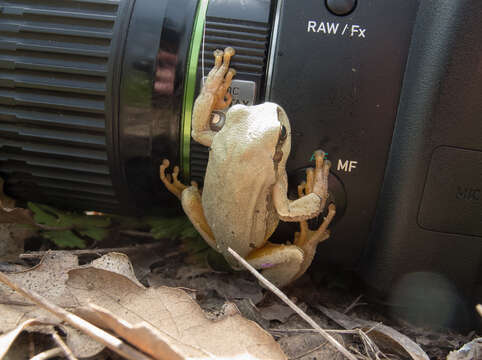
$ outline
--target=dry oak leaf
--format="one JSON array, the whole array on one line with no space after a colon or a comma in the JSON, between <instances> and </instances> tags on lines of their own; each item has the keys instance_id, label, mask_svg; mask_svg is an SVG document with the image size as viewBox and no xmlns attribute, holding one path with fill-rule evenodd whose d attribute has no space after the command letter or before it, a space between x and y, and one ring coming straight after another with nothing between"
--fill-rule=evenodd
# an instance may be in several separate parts
<instances>
[{"instance_id":1,"label":"dry oak leaf","mask_svg":"<svg viewBox=\"0 0 482 360\"><path fill-rule=\"evenodd\" d=\"M33 219L33 215L30 210L21 208L15 207L15 200L11 199L11 198L4 194L3 190L4 184L4 180L0 177L0 223L7 223L24 224L36 226L36 224Z\"/></svg>"},{"instance_id":2,"label":"dry oak leaf","mask_svg":"<svg viewBox=\"0 0 482 360\"><path fill-rule=\"evenodd\" d=\"M227 316L217 321L210 321L199 306L183 290L164 287L156 288L146 288L136 280L131 264L126 255L117 253L109 253L87 265L63 270L64 274L68 274L68 280L64 283L65 287L64 291L74 300L75 305L68 305L69 310L74 311L78 308L78 315L82 316L81 307L86 307L91 303L109 311L113 317L131 324L135 327L144 324L153 329L157 329L175 350L185 358L228 359L286 359L285 354L271 336L255 323L244 318L239 314ZM77 357L93 356L91 354L83 354L80 348L75 349L71 347ZM70 334L67 327L67 343L70 347L69 338ZM64 281L66 277L58 275L58 281ZM11 305L2 305L2 312ZM55 296L47 293L54 302ZM0 326L2 331L10 330ZM14 312L19 312L18 305ZM30 284L24 284L28 289ZM18 317L24 319L23 315Z\"/></svg>"},{"instance_id":3,"label":"dry oak leaf","mask_svg":"<svg viewBox=\"0 0 482 360\"><path fill-rule=\"evenodd\" d=\"M6 354L20 333L28 327L37 323L37 319L31 319L21 323L14 329L0 336L0 359L3 359Z\"/></svg>"}]
</instances>

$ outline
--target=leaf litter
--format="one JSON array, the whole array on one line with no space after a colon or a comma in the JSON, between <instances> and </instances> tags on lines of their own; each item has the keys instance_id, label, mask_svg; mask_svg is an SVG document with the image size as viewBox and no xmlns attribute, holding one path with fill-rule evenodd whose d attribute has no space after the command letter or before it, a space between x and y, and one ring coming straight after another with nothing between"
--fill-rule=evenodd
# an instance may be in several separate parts
<instances>
[{"instance_id":1,"label":"leaf litter","mask_svg":"<svg viewBox=\"0 0 482 360\"><path fill-rule=\"evenodd\" d=\"M282 359L286 358L279 346L272 337L254 322L244 319L239 313L221 318L216 321L209 320L201 309L185 291L166 287L146 288L135 278L131 264L125 254L113 253L107 254L87 265L78 266L75 256L58 252L54 254L47 254L41 263L32 269L15 274L9 274L9 278L52 302L61 304L70 311L80 314L87 308L102 309L103 314L111 313L113 318L142 330L141 342L147 328L161 333L171 348L186 358L229 358ZM13 294L10 289L2 285L0 291L5 300L0 306L0 311L9 320L0 323L0 332L6 332L15 329L20 321L30 318L49 317L48 313L27 302L22 306L9 304L19 294ZM85 353L83 344L74 344L70 338L77 336L68 325L60 324L67 335L67 344L79 358L95 355ZM48 284L38 284L46 281L50 270L54 280ZM104 321L102 327L111 328Z\"/></svg>"},{"instance_id":2,"label":"leaf litter","mask_svg":"<svg viewBox=\"0 0 482 360\"><path fill-rule=\"evenodd\" d=\"M161 296L170 297L158 289L166 289L163 285L187 288L187 293L183 292L190 300L194 299L208 312L201 313L205 319L221 319L239 316L239 311L247 318L254 320L264 328L270 330L290 359L315 359L338 358L341 354L326 344L320 336L298 324L293 330L289 324L300 320L289 307L273 300L247 274L213 270L204 260L209 256L219 262L219 257L212 256L203 242L185 241L184 237L197 237L185 219L174 218L170 219L147 218L140 220L132 220L133 228L144 228L145 223L151 227L150 233L139 232L157 238L166 237L183 241L180 250L172 251L172 241L165 241L161 253L148 250L142 253L135 251L133 255L136 272L143 283L152 287L146 289L133 274L132 266L128 260L117 262L123 255L114 255L115 261L108 257L98 259L87 265L79 266L77 257L71 252L55 252L46 255L42 261L33 268L9 274L16 282L73 312L96 308L104 314L109 313L128 329L137 329L145 318L150 320L144 323L149 327L158 308L140 312L133 306L143 306L143 302L131 302L132 294L156 291ZM48 334L55 334L54 326L66 335L67 344L80 358L96 356L100 360L104 346L80 331L63 322L19 295L0 285L0 312L4 321L0 324L1 341L15 338L26 325L28 330ZM91 216L86 220L84 215L67 214L34 204L29 209L15 208L15 202L3 194L0 188L0 226L13 226L17 228L22 223L32 234L39 230L43 235L51 233L60 234L73 229L73 235L82 238L97 237L99 241L107 235L110 222L110 216ZM361 340L353 342L353 335L364 329L390 352L401 348L399 332L385 325L391 335L384 334L385 342L376 330L385 329L376 322L372 325L363 320L351 330L335 333L340 342L344 341L359 358L367 358L365 342L371 340L360 335ZM459 355L479 349L480 344L474 340L475 332L466 336L440 336L439 342L433 340L431 334L405 325L404 330L432 353L431 358L445 359L444 352L433 349L439 344L446 351L459 347L468 339L467 345L452 353L452 359L459 359ZM320 309L319 303L337 304L345 302L337 293L335 302L322 299L331 293L329 288L320 292L317 287L306 287L303 282L302 288L294 287L291 292L308 303L307 309ZM122 294L108 285L126 283L127 289L133 291ZM311 311L310 315L325 328L333 327ZM7 263L0 263L11 267L2 266L0 270L23 266ZM414 358L399 350L397 358ZM0 260L16 261L0 253ZM86 250L92 256L103 249ZM381 321L387 320L380 316L374 316ZM177 351L172 340L170 346ZM277 324L278 330L272 327Z\"/></svg>"}]
</instances>

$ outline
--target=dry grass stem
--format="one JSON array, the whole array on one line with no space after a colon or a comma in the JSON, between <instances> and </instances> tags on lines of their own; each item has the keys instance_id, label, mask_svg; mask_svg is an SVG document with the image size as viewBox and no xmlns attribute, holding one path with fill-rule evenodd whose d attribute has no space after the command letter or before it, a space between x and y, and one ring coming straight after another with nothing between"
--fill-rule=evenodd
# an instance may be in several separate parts
<instances>
[{"instance_id":1,"label":"dry grass stem","mask_svg":"<svg viewBox=\"0 0 482 360\"><path fill-rule=\"evenodd\" d=\"M126 343L79 317L50 302L39 295L24 288L14 283L4 274L0 272L0 281L27 298L31 300L39 306L49 311L62 320L96 340L118 354L130 360L152 360L152 358L148 357Z\"/></svg>"},{"instance_id":2,"label":"dry grass stem","mask_svg":"<svg viewBox=\"0 0 482 360\"><path fill-rule=\"evenodd\" d=\"M230 248L227 250L248 270L265 286L276 295L299 315L306 321L332 345L350 360L357 360L357 358L351 353L335 339L324 330L310 317L300 308L294 303L280 290L270 282L245 260L238 254Z\"/></svg>"},{"instance_id":3,"label":"dry grass stem","mask_svg":"<svg viewBox=\"0 0 482 360\"><path fill-rule=\"evenodd\" d=\"M75 356L72 351L65 343L58 334L57 332L53 332L52 335L53 339L62 350L64 352L65 356L68 360L78 360Z\"/></svg>"},{"instance_id":4,"label":"dry grass stem","mask_svg":"<svg viewBox=\"0 0 482 360\"><path fill-rule=\"evenodd\" d=\"M357 357L361 357L365 359L376 359L378 360L383 358L386 359L389 357L381 351L376 344L368 335L369 332L376 328L379 324L377 324L365 332L361 329L346 330L340 329L330 329L324 330L328 333L343 334L355 335L359 337L364 347L366 355L359 353ZM313 329L269 329L270 332L285 333L311 333L318 332L317 330Z\"/></svg>"},{"instance_id":5,"label":"dry grass stem","mask_svg":"<svg viewBox=\"0 0 482 360\"><path fill-rule=\"evenodd\" d=\"M51 254L68 252L70 254L78 256L85 255L99 255L106 254L112 252L125 253L129 253L139 251L143 251L148 250L162 246L162 242L155 242L157 243L152 243L134 246L128 247L109 248L91 249L84 249L65 251L67 250L62 250L34 251L26 253L21 254L18 256L22 259L30 259L43 258L46 254L50 253Z\"/></svg>"},{"instance_id":6,"label":"dry grass stem","mask_svg":"<svg viewBox=\"0 0 482 360\"><path fill-rule=\"evenodd\" d=\"M29 360L45 360L62 355L64 353L62 349L60 347L56 347L43 352L36 355L30 358L32 359Z\"/></svg>"}]
</instances>

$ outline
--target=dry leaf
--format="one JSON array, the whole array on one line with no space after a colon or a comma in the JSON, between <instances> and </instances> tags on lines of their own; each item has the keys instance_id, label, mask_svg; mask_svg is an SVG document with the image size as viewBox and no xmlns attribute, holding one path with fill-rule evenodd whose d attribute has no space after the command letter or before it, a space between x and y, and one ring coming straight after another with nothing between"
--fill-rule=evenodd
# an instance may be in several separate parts
<instances>
[{"instance_id":1,"label":"dry leaf","mask_svg":"<svg viewBox=\"0 0 482 360\"><path fill-rule=\"evenodd\" d=\"M37 226L36 222L33 219L33 215L31 211L27 209L21 208L11 208L0 206L0 223L26 224L28 225Z\"/></svg>"},{"instance_id":2,"label":"dry leaf","mask_svg":"<svg viewBox=\"0 0 482 360\"><path fill-rule=\"evenodd\" d=\"M0 177L0 207L3 208L14 208L15 206L15 200L4 194L4 182L3 178Z\"/></svg>"},{"instance_id":3,"label":"dry leaf","mask_svg":"<svg viewBox=\"0 0 482 360\"><path fill-rule=\"evenodd\" d=\"M66 286L66 282L68 278L67 271L72 268L78 267L78 258L68 252L48 252L39 264L27 270L14 273L8 275L11 280L24 287L35 292L50 301L62 307L72 307L78 305L77 301L70 291ZM16 293L6 286L0 283L0 298L2 303L9 302L31 304L22 296Z\"/></svg>"},{"instance_id":4,"label":"dry leaf","mask_svg":"<svg viewBox=\"0 0 482 360\"><path fill-rule=\"evenodd\" d=\"M31 227L27 227L15 224L0 224L0 262L13 262L18 261L19 255L24 252L24 244L25 240L33 236L37 233L37 229Z\"/></svg>"},{"instance_id":5,"label":"dry leaf","mask_svg":"<svg viewBox=\"0 0 482 360\"><path fill-rule=\"evenodd\" d=\"M203 276L194 276L190 277L188 273L183 266L177 274L179 280L165 279L163 274L150 274L148 278L149 284L155 286L167 285L174 286L185 287L202 291L209 289L209 291L214 290L222 298L231 300L234 299L249 299L255 304L259 303L263 298L263 291L261 286L256 281L243 278L246 274L234 274L216 273L212 272ZM196 274L196 268L193 273ZM188 276L185 276L186 272Z\"/></svg>"},{"instance_id":6,"label":"dry leaf","mask_svg":"<svg viewBox=\"0 0 482 360\"><path fill-rule=\"evenodd\" d=\"M114 274L120 275L128 279L132 282L139 287L144 289L144 286L139 282L135 276L132 264L129 260L128 256L122 253L115 252L111 252L97 259L93 260L90 264L76 268L70 267L69 270L91 269L95 269L108 271Z\"/></svg>"},{"instance_id":7,"label":"dry leaf","mask_svg":"<svg viewBox=\"0 0 482 360\"><path fill-rule=\"evenodd\" d=\"M78 358L91 358L100 353L105 347L104 345L98 342L82 332L74 328L69 325L62 325L61 328L67 335L66 344Z\"/></svg>"},{"instance_id":8,"label":"dry leaf","mask_svg":"<svg viewBox=\"0 0 482 360\"><path fill-rule=\"evenodd\" d=\"M88 307L77 309L76 313L83 318L95 325L110 330L128 342L134 345L139 349L156 359L161 360L169 359L170 360L184 360L183 356L173 349L173 344L176 339L169 339L161 332L145 322L135 325L133 325L124 320L118 318L107 310L90 303Z\"/></svg>"},{"instance_id":9,"label":"dry leaf","mask_svg":"<svg viewBox=\"0 0 482 360\"><path fill-rule=\"evenodd\" d=\"M482 359L482 338L477 338L466 344L459 349L455 351L451 351L447 356L447 360L465 360Z\"/></svg>"},{"instance_id":10,"label":"dry leaf","mask_svg":"<svg viewBox=\"0 0 482 360\"><path fill-rule=\"evenodd\" d=\"M277 302L267 307L259 308L262 317L267 320L276 320L282 322L280 323L284 323L296 312L288 306Z\"/></svg>"},{"instance_id":11,"label":"dry leaf","mask_svg":"<svg viewBox=\"0 0 482 360\"><path fill-rule=\"evenodd\" d=\"M77 258L67 255L61 254L55 257L48 257L38 266L32 270L17 274L15 281L20 282L27 288L36 291L50 300L68 306L69 310L93 303L109 311L113 317L131 324L135 328L140 324L145 323L161 332L167 339L171 339L184 357L218 358L286 359L279 346L270 335L253 322L247 320L238 314L227 316L218 321L209 321L199 306L182 290L163 287L159 288L146 288L136 280L128 257L122 254L110 253L85 266L75 266ZM34 306L0 305L0 311L10 319L9 328L0 322L0 331L7 331L13 329L25 317L35 313ZM70 339L73 333L66 326L67 342L77 357L93 356L83 353L80 346L72 346ZM52 275L56 282L45 278L49 273L47 266L57 268L57 273ZM36 283L38 281L48 282L53 289ZM1 287L0 292L6 292Z\"/></svg>"},{"instance_id":12,"label":"dry leaf","mask_svg":"<svg viewBox=\"0 0 482 360\"><path fill-rule=\"evenodd\" d=\"M314 333L304 333L295 335L282 337L279 341L280 345L285 351L288 356L297 360L327 359L334 360L344 360L346 359L344 355L332 346L318 334ZM336 334L335 337L339 342L343 344L343 338Z\"/></svg>"},{"instance_id":13,"label":"dry leaf","mask_svg":"<svg viewBox=\"0 0 482 360\"><path fill-rule=\"evenodd\" d=\"M324 313L328 317L347 330L358 329L365 331L370 338L382 349L393 351L403 356L409 356L415 360L429 360L429 358L420 346L406 336L391 327L376 322L352 318L346 315L331 309L326 308L320 305L316 305L317 309Z\"/></svg>"},{"instance_id":14,"label":"dry leaf","mask_svg":"<svg viewBox=\"0 0 482 360\"><path fill-rule=\"evenodd\" d=\"M35 226L36 224L33 219L33 215L31 211L27 209L19 208L15 207L15 200L11 199L11 198L4 194L3 190L4 184L4 180L0 177L0 223L5 223L26 224Z\"/></svg>"}]
</instances>

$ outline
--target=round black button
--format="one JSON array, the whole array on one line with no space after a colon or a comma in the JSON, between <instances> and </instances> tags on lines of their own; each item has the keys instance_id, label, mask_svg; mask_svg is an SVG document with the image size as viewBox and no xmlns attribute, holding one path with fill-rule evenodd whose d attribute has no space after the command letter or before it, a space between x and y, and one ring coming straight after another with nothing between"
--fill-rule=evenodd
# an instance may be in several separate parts
<instances>
[{"instance_id":1,"label":"round black button","mask_svg":"<svg viewBox=\"0 0 482 360\"><path fill-rule=\"evenodd\" d=\"M357 0L326 0L326 5L329 10L336 15L346 15L353 11L356 5Z\"/></svg>"}]
</instances>

